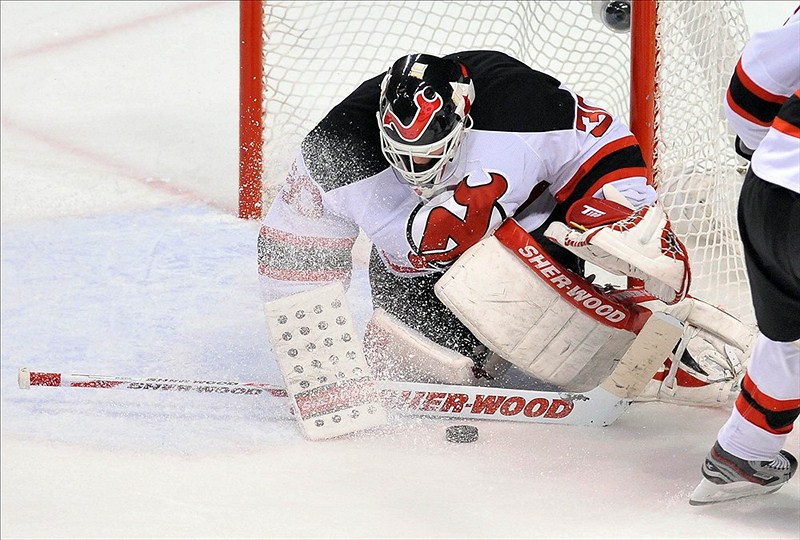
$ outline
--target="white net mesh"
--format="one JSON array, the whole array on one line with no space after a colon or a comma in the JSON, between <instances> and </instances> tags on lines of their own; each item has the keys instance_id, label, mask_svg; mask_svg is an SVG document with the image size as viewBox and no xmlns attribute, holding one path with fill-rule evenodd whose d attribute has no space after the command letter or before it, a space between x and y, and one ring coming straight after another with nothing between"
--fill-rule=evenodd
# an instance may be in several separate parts
<instances>
[{"instance_id":1,"label":"white net mesh","mask_svg":"<svg viewBox=\"0 0 800 540\"><path fill-rule=\"evenodd\" d=\"M750 322L754 322L750 304L750 296L736 220L736 206L743 176L737 172L737 158L733 149L733 135L728 128L723 109L723 102L728 82L747 36L746 27L740 7L728 2L661 2L658 11L658 61L656 103L655 177L660 194L675 229L690 251L693 275L692 294L715 304L725 306Z\"/></svg>"},{"instance_id":2,"label":"white net mesh","mask_svg":"<svg viewBox=\"0 0 800 540\"><path fill-rule=\"evenodd\" d=\"M629 117L630 59L630 34L610 32L593 14L590 0L576 1L410 1L264 2L264 82L265 86L264 201L266 207L286 173L302 137L337 103L365 79L383 72L397 58L416 51L439 55L465 50L490 49L504 51L535 68L552 74L622 119ZM749 295L735 219L736 202L741 181L728 129L720 110L725 88L748 32L739 3L730 1L660 1L658 34L659 58L655 179L670 216L690 251L695 282L691 293L751 320Z\"/></svg>"}]
</instances>

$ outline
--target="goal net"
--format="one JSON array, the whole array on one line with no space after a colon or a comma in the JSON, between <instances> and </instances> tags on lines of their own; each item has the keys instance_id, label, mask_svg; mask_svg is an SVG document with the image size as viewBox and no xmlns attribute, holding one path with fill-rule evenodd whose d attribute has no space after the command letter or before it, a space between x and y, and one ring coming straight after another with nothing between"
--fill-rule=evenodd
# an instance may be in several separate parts
<instances>
[{"instance_id":1,"label":"goal net","mask_svg":"<svg viewBox=\"0 0 800 540\"><path fill-rule=\"evenodd\" d=\"M742 178L722 106L726 87L748 34L740 3L726 0L671 1L635 0L653 12L654 26L642 29L637 10L632 31L613 31L594 13L592 0L550 1L254 1L242 0L242 132L240 176L240 216L259 217L284 179L302 137L336 104L364 80L385 71L394 59L414 51L442 55L462 50L489 49L504 51L534 68L551 74L625 121L645 109L653 106L653 117L645 116L633 130L648 153L652 148L653 179L676 230L689 249L693 274L692 294L754 323L736 220L736 205ZM641 43L651 47L656 61L636 59ZM635 52L631 54L631 39L638 39Z\"/></svg>"}]
</instances>

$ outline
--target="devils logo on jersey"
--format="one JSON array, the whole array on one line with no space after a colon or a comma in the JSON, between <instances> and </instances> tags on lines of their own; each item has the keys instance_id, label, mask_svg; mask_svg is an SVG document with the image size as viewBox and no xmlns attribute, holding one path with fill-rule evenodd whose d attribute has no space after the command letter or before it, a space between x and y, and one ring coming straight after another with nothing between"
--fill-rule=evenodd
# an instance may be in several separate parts
<instances>
[{"instance_id":1,"label":"devils logo on jersey","mask_svg":"<svg viewBox=\"0 0 800 540\"><path fill-rule=\"evenodd\" d=\"M508 190L508 181L504 176L496 172L487 172L489 182L478 185L469 185L469 174L456 186L451 199L456 205L426 207L423 203L416 208L409 219L407 231L409 243L415 251L408 255L409 261L417 268L444 268L453 263L463 252L483 238L506 218L506 213L498 200Z\"/></svg>"},{"instance_id":2,"label":"devils logo on jersey","mask_svg":"<svg viewBox=\"0 0 800 540\"><path fill-rule=\"evenodd\" d=\"M417 107L417 111L409 124L405 125L391 110L387 110L383 117L383 123L386 128L392 127L405 141L412 142L417 141L425 132L430 124L434 116L443 106L443 100L441 96L437 94L430 100L424 96L423 91L418 91L414 97L414 102Z\"/></svg>"}]
</instances>

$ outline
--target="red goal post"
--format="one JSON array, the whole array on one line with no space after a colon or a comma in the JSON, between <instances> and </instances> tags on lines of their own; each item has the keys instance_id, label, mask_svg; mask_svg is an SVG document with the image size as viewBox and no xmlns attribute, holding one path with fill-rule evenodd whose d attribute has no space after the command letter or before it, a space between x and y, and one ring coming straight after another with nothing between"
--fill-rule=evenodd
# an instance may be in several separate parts
<instances>
[{"instance_id":1,"label":"red goal post","mask_svg":"<svg viewBox=\"0 0 800 540\"><path fill-rule=\"evenodd\" d=\"M576 91L605 106L611 113L626 119L643 148L652 177L675 228L688 247L693 267L693 294L754 324L736 220L736 203L742 178L722 107L725 88L749 33L739 0L633 0L630 32L613 31L602 23L593 9L607 0L473 1L282 1L240 0L240 157L239 216L258 220L279 187L303 135L334 105L363 80L385 70L391 61L410 52L441 54L469 49L490 48L504 51L536 68L555 75Z\"/></svg>"}]
</instances>

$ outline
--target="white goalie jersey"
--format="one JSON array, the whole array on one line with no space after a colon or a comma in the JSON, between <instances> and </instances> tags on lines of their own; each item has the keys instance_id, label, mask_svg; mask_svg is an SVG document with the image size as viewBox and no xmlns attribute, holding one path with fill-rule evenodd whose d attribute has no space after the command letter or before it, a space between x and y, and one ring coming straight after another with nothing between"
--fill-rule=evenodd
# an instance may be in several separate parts
<instances>
[{"instance_id":1,"label":"white goalie jersey","mask_svg":"<svg viewBox=\"0 0 800 540\"><path fill-rule=\"evenodd\" d=\"M390 273L409 277L442 272L472 245L491 234L506 218L513 216L528 232L536 229L583 197L605 198L603 187L611 183L634 209L653 204L657 192L649 185L641 150L629 129L600 105L578 95L552 77L536 71L499 52L471 51L447 56L465 64L475 85L476 96L469 112L473 127L465 133L455 158L444 167L444 178L434 193L423 194L404 181L381 154L376 120L382 74L366 82L338 105L306 137L285 182L265 216L259 240L259 270L266 299L272 299L334 281L347 281L352 267L351 248L360 230L369 238Z\"/></svg>"}]
</instances>

